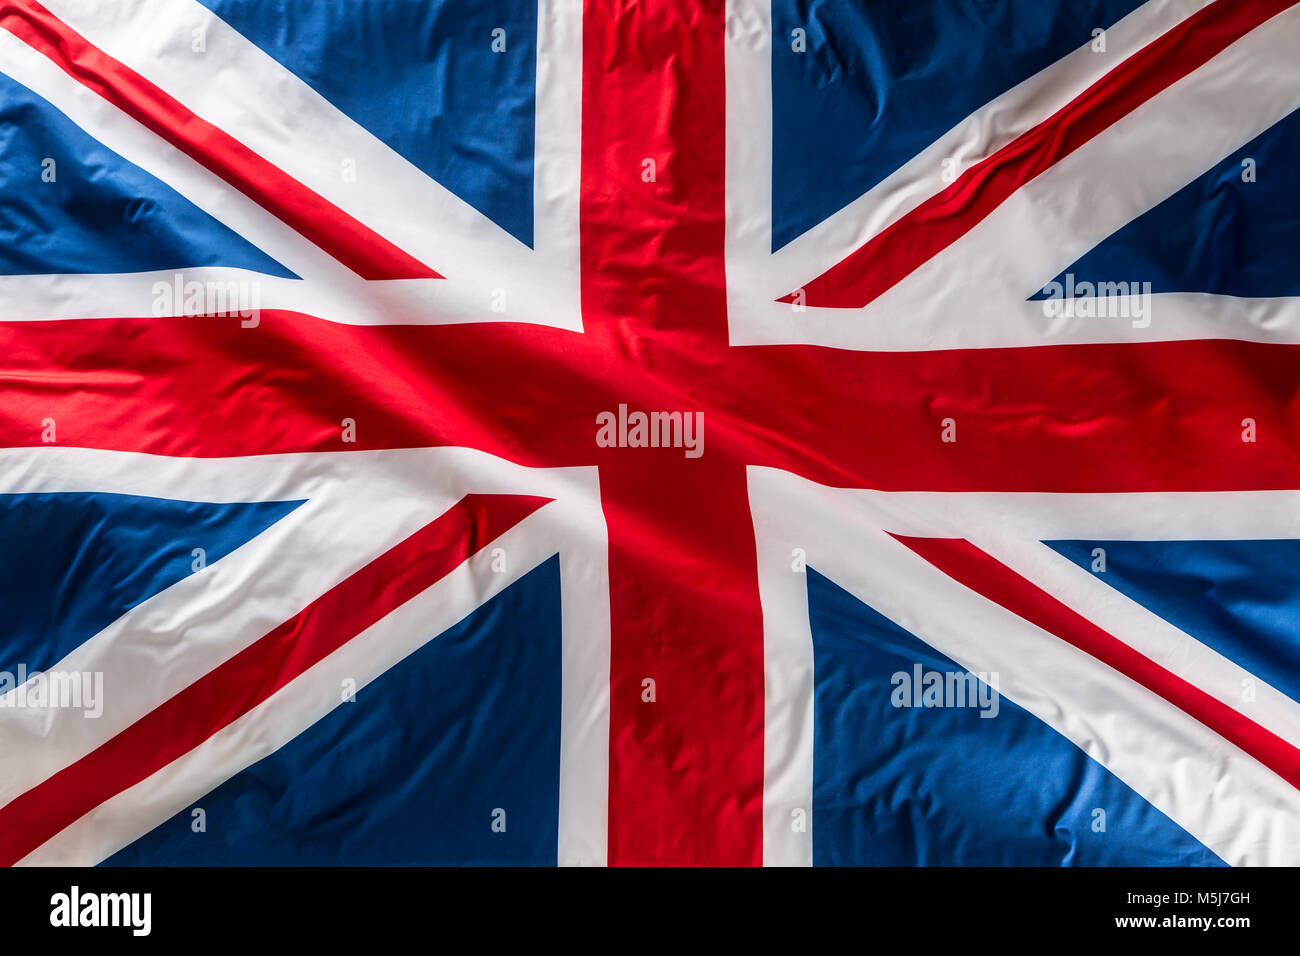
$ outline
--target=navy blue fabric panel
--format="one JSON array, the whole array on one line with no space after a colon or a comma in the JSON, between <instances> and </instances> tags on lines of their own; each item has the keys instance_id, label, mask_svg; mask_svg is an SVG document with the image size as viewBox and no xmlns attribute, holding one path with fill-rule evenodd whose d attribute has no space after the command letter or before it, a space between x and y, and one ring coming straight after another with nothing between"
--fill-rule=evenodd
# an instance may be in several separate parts
<instances>
[{"instance_id":1,"label":"navy blue fabric panel","mask_svg":"<svg viewBox=\"0 0 1300 956\"><path fill-rule=\"evenodd\" d=\"M977 109L1091 40L1093 28L1106 28L1130 13L1143 0L1074 0L1066 5L1036 0L773 0L773 249L777 249L861 196ZM795 52L792 30L805 30L806 51Z\"/></svg>"},{"instance_id":2,"label":"navy blue fabric panel","mask_svg":"<svg viewBox=\"0 0 1300 956\"><path fill-rule=\"evenodd\" d=\"M1094 572L1103 581L1292 698L1300 701L1300 539L1262 540L1150 541L1049 541L1044 543L1086 570L1092 571L1094 548L1105 551L1105 572Z\"/></svg>"},{"instance_id":3,"label":"navy blue fabric panel","mask_svg":"<svg viewBox=\"0 0 1300 956\"><path fill-rule=\"evenodd\" d=\"M124 273L215 266L238 268L294 279L294 274L153 176L96 141L51 104L11 78L0 73L0 193L0 274Z\"/></svg>"},{"instance_id":4,"label":"navy blue fabric panel","mask_svg":"<svg viewBox=\"0 0 1300 956\"><path fill-rule=\"evenodd\" d=\"M353 0L343 3L314 0L201 0L205 5L380 140L526 244L532 244L537 0ZM504 52L493 52L493 30L504 30Z\"/></svg>"},{"instance_id":5,"label":"navy blue fabric panel","mask_svg":"<svg viewBox=\"0 0 1300 956\"><path fill-rule=\"evenodd\" d=\"M1125 225L1080 258L1055 279L1064 285L1067 272L1078 282L1151 282L1151 292L1196 292L1247 297L1300 296L1300 170L1300 111L1296 111L1138 218ZM1045 298L1041 290L1032 299ZM1250 171L1242 164L1253 161Z\"/></svg>"},{"instance_id":6,"label":"navy blue fabric panel","mask_svg":"<svg viewBox=\"0 0 1300 956\"><path fill-rule=\"evenodd\" d=\"M101 493L0 494L0 670L13 671L21 663L30 671L45 669L133 607L194 572L193 548L203 548L206 565L213 563L257 535L298 506L302 502L208 503Z\"/></svg>"},{"instance_id":7,"label":"navy blue fabric panel","mask_svg":"<svg viewBox=\"0 0 1300 956\"><path fill-rule=\"evenodd\" d=\"M280 749L230 779L194 804L205 811L206 832L193 832L193 808L186 809L107 860L106 865L336 865L481 864L555 865L557 855L562 646L559 589L559 556L546 561L455 626L430 641ZM505 832L493 832L493 813L504 810Z\"/></svg>"},{"instance_id":8,"label":"navy blue fabric panel","mask_svg":"<svg viewBox=\"0 0 1300 956\"><path fill-rule=\"evenodd\" d=\"M813 835L815 865L1222 865L1218 857L1057 731L1006 698L1000 698L995 716L983 717L979 707L894 707L895 673L912 674L919 663L925 672L964 672L955 663L809 567L807 577L815 665ZM1105 832L1094 831L1097 810L1104 811Z\"/></svg>"}]
</instances>

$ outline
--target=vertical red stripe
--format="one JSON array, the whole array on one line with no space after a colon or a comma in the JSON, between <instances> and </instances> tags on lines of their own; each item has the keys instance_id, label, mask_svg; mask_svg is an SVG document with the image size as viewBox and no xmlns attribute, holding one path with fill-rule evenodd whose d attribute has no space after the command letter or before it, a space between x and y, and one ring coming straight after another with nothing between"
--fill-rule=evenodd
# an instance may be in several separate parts
<instances>
[{"instance_id":1,"label":"vertical red stripe","mask_svg":"<svg viewBox=\"0 0 1300 956\"><path fill-rule=\"evenodd\" d=\"M761 863L763 704L762 626L753 524L746 502L745 473L728 462L708 463L707 456L688 468L649 467L628 459L601 469L601 488L610 539L611 620L610 863L753 865Z\"/></svg>"},{"instance_id":2,"label":"vertical red stripe","mask_svg":"<svg viewBox=\"0 0 1300 956\"><path fill-rule=\"evenodd\" d=\"M614 864L758 864L761 860L763 692L762 635L753 529L748 510L744 463L710 445L706 412L704 457L688 460L681 449L611 449L601 468L602 497L610 536L611 613L610 862ZM581 220L583 316L587 342L600 353L610 406L625 402L634 410L706 411L720 366L733 359L727 341L724 257L725 128L724 3L590 0L585 9Z\"/></svg>"}]
</instances>

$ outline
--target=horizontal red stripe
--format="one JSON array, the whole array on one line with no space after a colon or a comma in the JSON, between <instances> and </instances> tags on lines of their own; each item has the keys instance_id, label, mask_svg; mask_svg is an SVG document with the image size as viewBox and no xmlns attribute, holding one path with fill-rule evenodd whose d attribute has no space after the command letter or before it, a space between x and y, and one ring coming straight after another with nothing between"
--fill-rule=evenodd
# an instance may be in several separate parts
<instances>
[{"instance_id":1,"label":"horizontal red stripe","mask_svg":"<svg viewBox=\"0 0 1300 956\"><path fill-rule=\"evenodd\" d=\"M266 700L290 682L396 608L415 597L547 502L547 498L509 495L468 495L439 517L326 592L301 611L159 706L106 743L0 808L0 866L15 863L95 807L140 782L187 753Z\"/></svg>"},{"instance_id":2,"label":"horizontal red stripe","mask_svg":"<svg viewBox=\"0 0 1300 956\"><path fill-rule=\"evenodd\" d=\"M738 349L734 379L715 372L714 408L708 413L711 452L723 453L726 442L744 442L734 453L744 461L787 470L826 485L906 491L1105 492L1260 490L1300 488L1300 346L1225 340L1202 340L898 353L855 352L806 346L772 346ZM1256 442L1242 441L1245 418L1255 421ZM944 419L953 419L956 441L942 441Z\"/></svg>"},{"instance_id":3,"label":"horizontal red stripe","mask_svg":"<svg viewBox=\"0 0 1300 956\"><path fill-rule=\"evenodd\" d=\"M803 288L805 305L817 307L862 308L973 229L1017 190L1163 90L1195 70L1264 22L1295 4L1296 0L1216 0L1130 57L1049 118L964 173L951 186L927 200ZM779 301L794 301L794 292Z\"/></svg>"},{"instance_id":4,"label":"horizontal red stripe","mask_svg":"<svg viewBox=\"0 0 1300 956\"><path fill-rule=\"evenodd\" d=\"M279 453L440 446L471 446L520 463L541 465L595 463L595 413L615 406L593 382L609 372L581 349L582 334L520 323L420 326L359 326L331 322L298 313L264 309L257 328L242 328L238 317L124 318L0 323L0 447L41 445L44 418L55 419L57 444L190 457L224 457ZM343 419L356 422L355 443L341 442Z\"/></svg>"},{"instance_id":5,"label":"horizontal red stripe","mask_svg":"<svg viewBox=\"0 0 1300 956\"><path fill-rule=\"evenodd\" d=\"M899 541L960 583L1090 655L1168 701L1273 771L1293 786L1300 788L1300 750L1194 685L1171 672L1085 618L996 559L962 539L917 538L894 535Z\"/></svg>"},{"instance_id":6,"label":"horizontal red stripe","mask_svg":"<svg viewBox=\"0 0 1300 956\"><path fill-rule=\"evenodd\" d=\"M364 279L441 278L440 275L266 160L240 142L197 115L148 80L93 45L34 0L3 0L0 4L0 26L46 56L69 75L221 178Z\"/></svg>"},{"instance_id":7,"label":"horizontal red stripe","mask_svg":"<svg viewBox=\"0 0 1300 956\"><path fill-rule=\"evenodd\" d=\"M1300 488L1300 346L1217 340L894 353L857 352L808 346L735 347L716 353L664 354L648 366L596 346L588 335L523 324L424 326L350 326L289 312L265 311L257 328L242 329L237 318L140 318L0 323L0 447L40 446L46 417L56 419L58 445L195 457L449 445L474 447L523 464L550 467L680 456L679 451L597 448L596 413L618 408L701 410L706 423L706 457L784 469L823 484L888 490L1098 492L1255 490ZM340 422L348 417L357 423L355 444L342 444ZM956 442L942 442L943 419L955 420ZM1245 418L1256 422L1256 442L1241 441Z\"/></svg>"}]
</instances>

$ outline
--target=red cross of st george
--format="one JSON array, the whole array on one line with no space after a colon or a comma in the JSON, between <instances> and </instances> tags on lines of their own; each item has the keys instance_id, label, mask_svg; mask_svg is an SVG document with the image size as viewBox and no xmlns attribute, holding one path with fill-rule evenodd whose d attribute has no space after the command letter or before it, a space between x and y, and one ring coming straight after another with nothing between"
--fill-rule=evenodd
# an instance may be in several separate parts
<instances>
[{"instance_id":1,"label":"red cross of st george","mask_svg":"<svg viewBox=\"0 0 1300 956\"><path fill-rule=\"evenodd\" d=\"M265 312L256 331L232 321L153 317L0 322L0 447L39 445L41 419L56 415L61 445L204 457L436 446L469 446L530 466L596 466L608 532L611 612L609 862L616 864L760 864L764 709L763 624L746 479L749 466L776 467L831 486L891 490L1087 492L1200 491L1296 488L1300 462L1294 426L1300 407L1300 348L1229 340L885 353L797 345L731 346L726 302L724 6L721 0L589 0L584 11L580 229L583 333L520 323L348 326L293 312ZM256 199L262 160L239 151L177 103L152 110L162 91L86 42L32 1L7 3L0 22L150 128L183 125L191 138L171 141ZM376 278L438 275L389 246L364 248L370 231L292 180L267 207L357 272ZM671 448L598 447L595 416L620 405L703 413L709 441L700 459ZM463 557L537 507L536 499L484 499L425 534ZM198 742L238 711L202 689L114 753L149 754L153 734ZM24 798L0 809L0 832L20 808L37 835L0 848L14 860L86 811L81 802ZM1215 27L1226 44L1279 2L1217 0ZM937 249L901 242L878 250L892 283ZM1159 87L1185 72L1170 55L1147 62L1144 82ZM848 289L869 289L872 260L846 262ZM152 772L146 764L111 776L116 793ZM356 444L340 446L338 424L345 416L358 422ZM960 421L961 442L940 442L940 421ZM90 776L51 777L43 797ZM1243 417L1257 420L1257 443L1238 439ZM308 666L274 654L275 641L262 647L277 668ZM641 699L644 679L655 680L655 702ZM654 182L641 177L647 157L655 162ZM998 174L973 171L1005 191Z\"/></svg>"}]
</instances>

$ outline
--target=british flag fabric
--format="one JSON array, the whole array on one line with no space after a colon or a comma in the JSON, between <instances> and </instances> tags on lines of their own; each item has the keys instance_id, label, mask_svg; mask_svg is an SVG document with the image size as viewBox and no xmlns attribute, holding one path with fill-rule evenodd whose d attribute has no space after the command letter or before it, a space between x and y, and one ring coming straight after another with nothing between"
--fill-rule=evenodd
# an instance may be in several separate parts
<instances>
[{"instance_id":1,"label":"british flag fabric","mask_svg":"<svg viewBox=\"0 0 1300 956\"><path fill-rule=\"evenodd\" d=\"M1295 865L1300 851L1300 4L1282 0L8 0L0 4L0 862L10 865Z\"/></svg>"}]
</instances>

